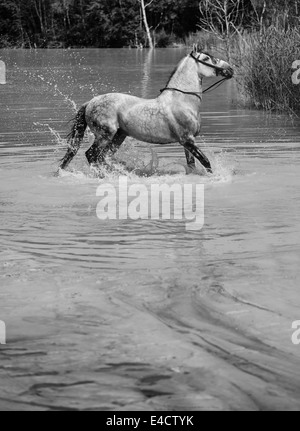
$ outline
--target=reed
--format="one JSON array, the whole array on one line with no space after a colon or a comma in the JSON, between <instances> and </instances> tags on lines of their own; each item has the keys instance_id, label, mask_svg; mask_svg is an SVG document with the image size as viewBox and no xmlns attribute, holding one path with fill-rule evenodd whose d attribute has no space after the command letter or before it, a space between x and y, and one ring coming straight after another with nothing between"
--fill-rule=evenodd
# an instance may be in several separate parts
<instances>
[{"instance_id":1,"label":"reed","mask_svg":"<svg viewBox=\"0 0 300 431\"><path fill-rule=\"evenodd\" d=\"M227 55L228 61L235 65L239 101L247 107L287 113L293 116L300 116L300 85L295 85L292 80L293 72L292 66L295 61L300 59L300 32L297 27L283 28L285 27L277 25L266 27L260 32L245 32L233 35L226 44L213 34L202 32L191 34L184 42L191 47L193 43L197 43L201 48Z\"/></svg>"},{"instance_id":2,"label":"reed","mask_svg":"<svg viewBox=\"0 0 300 431\"><path fill-rule=\"evenodd\" d=\"M260 109L283 112L298 116L300 115L300 85L295 85L292 81L292 77L293 73L292 66L295 60L300 60L300 34L298 28L280 29L272 26L264 30L264 34L253 33L245 34L236 38L233 42L232 50L234 61L237 65L237 79L240 96L246 105Z\"/></svg>"}]
</instances>

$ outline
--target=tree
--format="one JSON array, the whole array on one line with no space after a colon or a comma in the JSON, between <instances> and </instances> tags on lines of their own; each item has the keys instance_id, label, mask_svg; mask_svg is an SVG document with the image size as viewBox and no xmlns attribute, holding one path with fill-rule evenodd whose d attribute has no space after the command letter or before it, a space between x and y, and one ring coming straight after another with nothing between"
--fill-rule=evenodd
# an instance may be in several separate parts
<instances>
[{"instance_id":1,"label":"tree","mask_svg":"<svg viewBox=\"0 0 300 431\"><path fill-rule=\"evenodd\" d=\"M264 18L267 7L267 0L250 0L255 15L255 19L259 26L260 38L261 40L263 36L264 21Z\"/></svg>"},{"instance_id":2,"label":"tree","mask_svg":"<svg viewBox=\"0 0 300 431\"><path fill-rule=\"evenodd\" d=\"M291 27L299 26L300 0L250 0L252 8L254 12L254 25L258 26L260 33L262 39L263 35L264 28L274 24L277 27L283 28L286 30Z\"/></svg>"},{"instance_id":3,"label":"tree","mask_svg":"<svg viewBox=\"0 0 300 431\"><path fill-rule=\"evenodd\" d=\"M144 0L138 0L140 3L142 12L143 20L147 36L148 42L150 49L153 49L154 47L153 41L151 35L147 17L146 8L149 7L154 0L150 0L150 2L146 4Z\"/></svg>"},{"instance_id":4,"label":"tree","mask_svg":"<svg viewBox=\"0 0 300 431\"><path fill-rule=\"evenodd\" d=\"M228 52L230 39L234 34L242 33L244 28L254 31L259 31L262 38L266 27L273 25L284 29L299 26L300 16L300 0L161 0L0 0L0 47L109 47L118 47L135 45L141 42L152 48L155 39L159 46L169 46L172 42L184 40L188 34L196 31L201 18L201 29L215 33L218 37L224 41ZM199 1L201 13L199 11Z\"/></svg>"},{"instance_id":5,"label":"tree","mask_svg":"<svg viewBox=\"0 0 300 431\"><path fill-rule=\"evenodd\" d=\"M152 3L149 7L147 12L148 20L153 28L153 32L162 33L158 35L159 39L164 38L167 43L176 38L184 39L189 33L197 31L197 25L199 22L199 0L160 0Z\"/></svg>"},{"instance_id":6,"label":"tree","mask_svg":"<svg viewBox=\"0 0 300 431\"><path fill-rule=\"evenodd\" d=\"M199 6L201 14L200 23L203 30L214 33L219 39L225 42L227 56L230 60L230 40L233 35L242 31L244 16L244 0L201 0Z\"/></svg>"}]
</instances>

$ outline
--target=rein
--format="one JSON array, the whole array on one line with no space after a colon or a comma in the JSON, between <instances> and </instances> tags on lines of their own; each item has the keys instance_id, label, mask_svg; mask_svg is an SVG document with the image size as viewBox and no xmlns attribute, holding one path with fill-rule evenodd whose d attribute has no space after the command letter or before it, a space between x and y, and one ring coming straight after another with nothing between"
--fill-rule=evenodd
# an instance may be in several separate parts
<instances>
[{"instance_id":1,"label":"rein","mask_svg":"<svg viewBox=\"0 0 300 431\"><path fill-rule=\"evenodd\" d=\"M213 90L211 89L218 88L224 81L228 80L228 78L224 78L219 81L215 83L203 91L203 94L208 92L211 91Z\"/></svg>"},{"instance_id":2,"label":"rein","mask_svg":"<svg viewBox=\"0 0 300 431\"><path fill-rule=\"evenodd\" d=\"M160 90L161 94L162 93L167 90L176 91L184 94L191 95L192 95L199 98L201 102L202 100L202 98L201 93L193 92L186 92L182 90L175 88L170 87L166 87L166 88Z\"/></svg>"},{"instance_id":3,"label":"rein","mask_svg":"<svg viewBox=\"0 0 300 431\"><path fill-rule=\"evenodd\" d=\"M186 92L176 88L169 87L165 87L165 88L160 90L161 94L162 93L167 90L176 91L184 94L191 95L198 97L202 102L202 94L204 94L208 92L213 90L214 88L218 88L224 81L228 80L228 78L224 78L209 87L201 93L195 92ZM194 56L192 52L190 55L195 61L204 65L212 68L219 71L223 70L222 68L215 65L210 64L203 61Z\"/></svg>"}]
</instances>

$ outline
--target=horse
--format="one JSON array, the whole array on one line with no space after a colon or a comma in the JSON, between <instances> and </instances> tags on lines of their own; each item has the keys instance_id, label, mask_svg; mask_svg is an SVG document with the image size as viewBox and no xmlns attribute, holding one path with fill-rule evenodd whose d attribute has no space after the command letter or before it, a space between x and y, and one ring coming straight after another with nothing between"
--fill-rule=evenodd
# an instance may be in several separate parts
<instances>
[{"instance_id":1,"label":"horse","mask_svg":"<svg viewBox=\"0 0 300 431\"><path fill-rule=\"evenodd\" d=\"M104 163L108 153L115 154L125 140L129 136L141 141L154 144L161 144L179 143L184 147L188 167L193 171L196 166L195 158L202 164L208 173L212 173L212 168L209 160L198 147L195 143L195 139L200 132L201 118L200 114L203 94L202 84L203 78L207 78L219 76L223 77L222 81L233 77L234 72L230 64L205 52L199 52L194 48L192 52L184 57L173 72L161 94L154 99L145 99L122 93L111 93L98 96L83 105L75 117L68 139L69 144L66 155L60 162L60 169L65 169L76 155L84 137L87 126L95 136L94 144L86 151L86 157L90 166L96 167Z\"/></svg>"}]
</instances>

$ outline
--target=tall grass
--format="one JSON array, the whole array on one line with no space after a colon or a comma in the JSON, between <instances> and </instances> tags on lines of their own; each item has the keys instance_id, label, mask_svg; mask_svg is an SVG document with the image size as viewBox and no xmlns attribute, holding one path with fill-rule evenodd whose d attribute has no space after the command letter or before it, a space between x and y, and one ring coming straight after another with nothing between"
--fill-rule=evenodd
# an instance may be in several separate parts
<instances>
[{"instance_id":1,"label":"tall grass","mask_svg":"<svg viewBox=\"0 0 300 431\"><path fill-rule=\"evenodd\" d=\"M234 61L238 64L238 85L241 96L247 105L270 111L278 111L300 116L300 85L295 85L292 81L292 65L295 60L300 60L300 34L298 29L294 28L286 30L273 27L266 28L263 35L252 33L241 36L235 39L232 49Z\"/></svg>"},{"instance_id":2,"label":"tall grass","mask_svg":"<svg viewBox=\"0 0 300 431\"><path fill-rule=\"evenodd\" d=\"M278 25L265 28L262 32L253 32L233 35L226 44L220 36L203 32L192 34L185 40L186 45L192 46L196 42L200 47L221 55L235 65L240 101L247 106L270 111L284 112L296 116L300 116L300 85L295 85L292 81L292 76L295 70L291 70L295 60L300 60L300 30L293 28L284 29Z\"/></svg>"}]
</instances>

